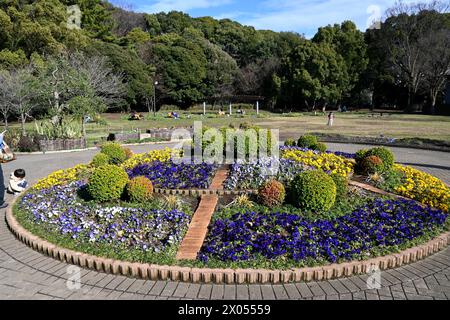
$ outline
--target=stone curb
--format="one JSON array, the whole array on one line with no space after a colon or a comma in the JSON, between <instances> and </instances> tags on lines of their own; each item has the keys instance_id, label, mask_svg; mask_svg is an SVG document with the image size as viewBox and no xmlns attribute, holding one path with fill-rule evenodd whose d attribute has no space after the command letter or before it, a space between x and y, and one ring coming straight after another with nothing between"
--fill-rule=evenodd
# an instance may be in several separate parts
<instances>
[{"instance_id":1,"label":"stone curb","mask_svg":"<svg viewBox=\"0 0 450 320\"><path fill-rule=\"evenodd\" d=\"M221 196L230 195L235 195L237 196L245 194L256 194L259 192L256 190L231 190L209 189L164 189L154 188L154 192L158 194L173 195L193 196L210 195L217 195Z\"/></svg>"},{"instance_id":2,"label":"stone curb","mask_svg":"<svg viewBox=\"0 0 450 320\"><path fill-rule=\"evenodd\" d=\"M67 150L55 151L51 151L23 152L14 152L15 155L33 155L54 154L59 154L81 152L82 152L100 149L97 147L88 147L90 148L79 149ZM122 147L136 146L157 145L169 144L174 143L190 141L190 138L189 140L185 139L180 139L182 140L164 141L149 142L143 143L125 144L121 144Z\"/></svg>"},{"instance_id":3,"label":"stone curb","mask_svg":"<svg viewBox=\"0 0 450 320\"><path fill-rule=\"evenodd\" d=\"M207 269L173 266L163 266L122 261L98 257L62 248L39 238L23 228L14 217L12 210L13 202L6 212L6 221L9 228L16 237L22 242L33 249L48 256L66 263L101 272L117 275L130 276L135 278L155 280L167 280L198 283L237 284L247 283L251 284L258 283L262 284L319 281L341 278L361 274L366 274L376 269L385 270L398 267L421 260L442 250L450 244L450 232L443 233L438 237L422 245L408 249L396 254L375 258L365 261L356 261L319 267L283 270L229 269Z\"/></svg>"}]
</instances>

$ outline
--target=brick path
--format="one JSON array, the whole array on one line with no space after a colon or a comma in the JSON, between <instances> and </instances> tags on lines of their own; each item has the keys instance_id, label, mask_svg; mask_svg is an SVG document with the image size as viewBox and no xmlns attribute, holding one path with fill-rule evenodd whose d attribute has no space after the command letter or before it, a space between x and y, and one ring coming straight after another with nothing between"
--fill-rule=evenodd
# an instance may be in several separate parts
<instances>
[{"instance_id":1,"label":"brick path","mask_svg":"<svg viewBox=\"0 0 450 320\"><path fill-rule=\"evenodd\" d=\"M450 299L450 248L419 262L403 267L381 273L381 289L368 289L367 284L368 275L330 281L277 285L235 285L191 284L179 282L138 280L120 276L115 276L81 269L81 289L70 290L66 283L68 279L74 279L73 267L38 253L29 248L14 238L7 228L3 209L0 213L0 299L164 299L253 299L278 299L357 300L366 299L385 300L426 299L431 300ZM35 156L25 156L16 161L3 167L6 176L12 168L23 167L28 170L29 181L35 182L37 178L63 167L69 167L79 162L88 161L94 152L85 153ZM395 148L395 152L400 162L408 161L425 170L449 182L450 170L442 168L450 168L448 153ZM334 148L339 148L343 151L351 152L360 147L329 144ZM146 147L137 147L138 152L144 152ZM36 161L44 165L36 165ZM30 168L37 168L33 172Z\"/></svg>"}]
</instances>

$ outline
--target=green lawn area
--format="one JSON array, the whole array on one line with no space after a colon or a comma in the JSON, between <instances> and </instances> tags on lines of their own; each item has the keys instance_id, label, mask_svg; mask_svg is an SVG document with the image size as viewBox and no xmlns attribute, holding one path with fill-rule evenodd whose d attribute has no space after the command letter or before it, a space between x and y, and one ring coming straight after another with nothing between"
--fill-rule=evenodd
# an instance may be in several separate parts
<instances>
[{"instance_id":1,"label":"green lawn area","mask_svg":"<svg viewBox=\"0 0 450 320\"><path fill-rule=\"evenodd\" d=\"M195 121L202 121L203 126L218 127L232 125L237 126L241 123L249 122L265 128L279 129L281 139L291 137L295 138L306 133L314 133L337 134L349 136L385 137L400 138L418 138L450 141L450 117L442 116L432 116L416 114L392 113L383 113L383 117L379 113L363 112L335 113L335 124L331 129L327 125L327 116L323 114L303 113L275 114L263 110L258 117L255 111L247 111L246 116L218 116L217 112L209 112L205 117L199 109L193 111L177 111L181 118L177 120L168 118L166 112L158 112L155 117L151 114L143 113L146 120L136 121L128 121L129 114L103 114L102 118L107 121L107 125L88 124L87 129L89 144L102 141L109 133L128 132L138 129L144 132L148 129L155 128L187 127L193 125ZM34 130L34 123L27 123L27 130ZM11 126L18 127L19 125L15 123Z\"/></svg>"}]
</instances>

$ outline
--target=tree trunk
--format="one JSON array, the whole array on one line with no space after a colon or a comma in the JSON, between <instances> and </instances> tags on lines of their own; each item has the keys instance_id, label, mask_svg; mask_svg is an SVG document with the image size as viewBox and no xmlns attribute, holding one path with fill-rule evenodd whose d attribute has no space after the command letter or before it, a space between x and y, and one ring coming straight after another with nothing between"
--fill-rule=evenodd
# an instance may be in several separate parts
<instances>
[{"instance_id":1,"label":"tree trunk","mask_svg":"<svg viewBox=\"0 0 450 320\"><path fill-rule=\"evenodd\" d=\"M26 135L25 126L26 120L26 116L25 114L21 114L20 119L21 117L21 128L22 136L25 136Z\"/></svg>"},{"instance_id":2,"label":"tree trunk","mask_svg":"<svg viewBox=\"0 0 450 320\"><path fill-rule=\"evenodd\" d=\"M86 128L84 119L84 115L81 120L82 135L85 140L86 138Z\"/></svg>"},{"instance_id":3,"label":"tree trunk","mask_svg":"<svg viewBox=\"0 0 450 320\"><path fill-rule=\"evenodd\" d=\"M8 118L6 114L4 116L4 122L5 130L8 130Z\"/></svg>"}]
</instances>

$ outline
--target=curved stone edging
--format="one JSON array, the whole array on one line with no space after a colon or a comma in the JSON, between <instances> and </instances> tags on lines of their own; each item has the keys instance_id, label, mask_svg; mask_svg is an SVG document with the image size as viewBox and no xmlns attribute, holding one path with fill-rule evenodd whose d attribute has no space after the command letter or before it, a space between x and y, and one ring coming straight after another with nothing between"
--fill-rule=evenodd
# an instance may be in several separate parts
<instances>
[{"instance_id":1,"label":"curved stone edging","mask_svg":"<svg viewBox=\"0 0 450 320\"><path fill-rule=\"evenodd\" d=\"M122 261L98 257L59 247L32 234L21 226L14 217L12 208L13 202L6 212L6 222L13 234L21 241L33 249L63 262L98 271L118 275L130 276L143 279L160 280L167 280L200 283L224 283L228 284L259 283L263 284L272 283L281 283L328 280L367 273L374 268L384 270L399 267L425 258L445 248L450 242L450 232L445 233L425 244L405 250L400 253L372 259L365 261L356 261L319 267L283 270L241 269L207 269L172 266L163 266Z\"/></svg>"},{"instance_id":2,"label":"curved stone edging","mask_svg":"<svg viewBox=\"0 0 450 320\"><path fill-rule=\"evenodd\" d=\"M244 194L256 194L259 192L256 190L224 190L216 189L218 190L210 189L164 189L154 188L154 192L159 194L174 195L192 196L211 195L217 195L221 196L230 195L236 195L236 196Z\"/></svg>"}]
</instances>

